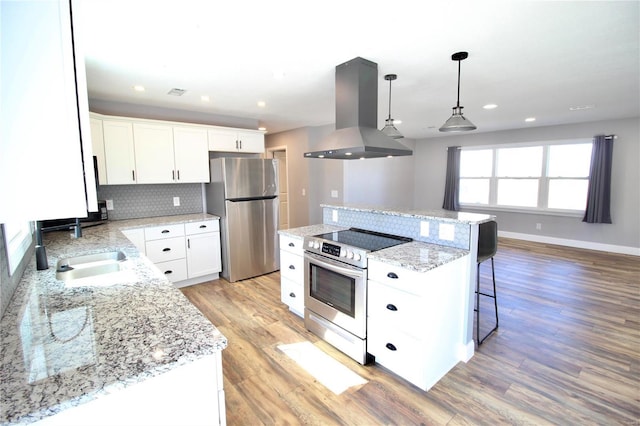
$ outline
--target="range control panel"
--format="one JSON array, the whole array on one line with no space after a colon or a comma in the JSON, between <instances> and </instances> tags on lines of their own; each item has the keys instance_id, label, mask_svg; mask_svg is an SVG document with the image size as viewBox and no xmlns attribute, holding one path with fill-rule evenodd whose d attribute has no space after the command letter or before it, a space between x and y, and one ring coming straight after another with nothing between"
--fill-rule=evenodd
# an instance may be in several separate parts
<instances>
[{"instance_id":1,"label":"range control panel","mask_svg":"<svg viewBox=\"0 0 640 426\"><path fill-rule=\"evenodd\" d=\"M328 257L355 266L362 268L367 268L367 250L343 244L337 244L315 237L305 237L303 248L307 251Z\"/></svg>"}]
</instances>

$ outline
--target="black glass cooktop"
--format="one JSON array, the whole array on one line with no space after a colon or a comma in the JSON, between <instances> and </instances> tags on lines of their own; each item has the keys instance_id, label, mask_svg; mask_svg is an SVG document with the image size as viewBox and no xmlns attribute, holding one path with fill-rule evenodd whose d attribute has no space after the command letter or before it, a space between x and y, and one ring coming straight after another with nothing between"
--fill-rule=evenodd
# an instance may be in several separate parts
<instances>
[{"instance_id":1,"label":"black glass cooktop","mask_svg":"<svg viewBox=\"0 0 640 426\"><path fill-rule=\"evenodd\" d=\"M411 238L397 236L366 230L355 228L317 235L315 237L320 238L337 243L359 248L371 251L375 251L412 241Z\"/></svg>"}]
</instances>

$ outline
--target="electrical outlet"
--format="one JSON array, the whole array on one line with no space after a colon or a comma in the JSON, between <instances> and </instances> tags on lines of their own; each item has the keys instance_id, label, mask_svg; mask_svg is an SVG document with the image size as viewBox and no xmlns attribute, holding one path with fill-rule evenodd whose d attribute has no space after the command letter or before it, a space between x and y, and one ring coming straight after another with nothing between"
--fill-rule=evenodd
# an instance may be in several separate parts
<instances>
[{"instance_id":1,"label":"electrical outlet","mask_svg":"<svg viewBox=\"0 0 640 426\"><path fill-rule=\"evenodd\" d=\"M540 223L536 223L536 230L538 230L538 231L542 229L542 224Z\"/></svg>"},{"instance_id":2,"label":"electrical outlet","mask_svg":"<svg viewBox=\"0 0 640 426\"><path fill-rule=\"evenodd\" d=\"M180 197L173 197L173 206L180 206Z\"/></svg>"},{"instance_id":3,"label":"electrical outlet","mask_svg":"<svg viewBox=\"0 0 640 426\"><path fill-rule=\"evenodd\" d=\"M336 190L331 190L331 197L334 198L338 198L338 191Z\"/></svg>"},{"instance_id":4,"label":"electrical outlet","mask_svg":"<svg viewBox=\"0 0 640 426\"><path fill-rule=\"evenodd\" d=\"M455 230L455 226L453 224L441 223L439 225L439 239L442 240L450 241L454 241Z\"/></svg>"},{"instance_id":5,"label":"electrical outlet","mask_svg":"<svg viewBox=\"0 0 640 426\"><path fill-rule=\"evenodd\" d=\"M302 188L302 196L306 196L306 189L304 188Z\"/></svg>"},{"instance_id":6,"label":"electrical outlet","mask_svg":"<svg viewBox=\"0 0 640 426\"><path fill-rule=\"evenodd\" d=\"M338 211L336 210L332 210L332 220L333 222L337 222L338 220Z\"/></svg>"},{"instance_id":7,"label":"electrical outlet","mask_svg":"<svg viewBox=\"0 0 640 426\"><path fill-rule=\"evenodd\" d=\"M421 221L420 224L420 236L427 237L429 236L430 227L430 223L427 221Z\"/></svg>"},{"instance_id":8,"label":"electrical outlet","mask_svg":"<svg viewBox=\"0 0 640 426\"><path fill-rule=\"evenodd\" d=\"M110 200L106 200L106 206L107 210L114 210L114 207L113 200L109 199Z\"/></svg>"}]
</instances>

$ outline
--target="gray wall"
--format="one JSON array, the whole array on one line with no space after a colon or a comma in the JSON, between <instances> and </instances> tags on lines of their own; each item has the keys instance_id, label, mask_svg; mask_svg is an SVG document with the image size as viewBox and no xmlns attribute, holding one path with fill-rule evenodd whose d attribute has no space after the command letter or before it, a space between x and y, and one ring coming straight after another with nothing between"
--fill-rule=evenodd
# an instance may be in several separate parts
<instances>
[{"instance_id":1,"label":"gray wall","mask_svg":"<svg viewBox=\"0 0 640 426\"><path fill-rule=\"evenodd\" d=\"M2 317L21 279L26 268L34 253L35 237L34 237L31 245L20 262L13 275L9 275L9 267L4 238L4 227L0 224L0 318Z\"/></svg>"},{"instance_id":2,"label":"gray wall","mask_svg":"<svg viewBox=\"0 0 640 426\"><path fill-rule=\"evenodd\" d=\"M98 199L103 200L113 199L114 209L107 212L110 220L115 220L198 213L203 212L202 191L202 183L193 184L165 184L143 185L101 185L98 189ZM180 197L180 206L173 207L173 197Z\"/></svg>"},{"instance_id":3,"label":"gray wall","mask_svg":"<svg viewBox=\"0 0 640 426\"><path fill-rule=\"evenodd\" d=\"M541 127L484 133L468 133L451 136L425 139L416 141L415 158L415 188L414 192L415 208L422 209L441 208L444 194L444 184L446 169L446 147L455 145L466 146L559 140L577 138L591 138L598 134L614 134L618 136L614 143L611 208L613 224L587 224L582 222L581 218L534 214L513 213L501 211L481 211L497 215L500 230L508 232L610 245L640 248L640 192L639 188L640 176L639 170L640 152L640 123L638 118L625 119L568 125ZM536 223L542 223L542 229L538 232L535 227Z\"/></svg>"}]
</instances>

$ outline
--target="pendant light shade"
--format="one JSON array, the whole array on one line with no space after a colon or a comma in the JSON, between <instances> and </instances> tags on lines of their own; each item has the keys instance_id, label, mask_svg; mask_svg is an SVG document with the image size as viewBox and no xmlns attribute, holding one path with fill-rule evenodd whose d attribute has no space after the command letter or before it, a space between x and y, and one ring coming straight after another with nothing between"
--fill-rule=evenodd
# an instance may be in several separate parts
<instances>
[{"instance_id":1,"label":"pendant light shade","mask_svg":"<svg viewBox=\"0 0 640 426\"><path fill-rule=\"evenodd\" d=\"M394 119L391 118L391 82L396 79L397 79L397 75L393 74L388 74L384 76L385 80L389 81L389 113L388 117L385 121L385 126L380 130L388 136L394 139L399 139L404 137L397 129L394 125Z\"/></svg>"},{"instance_id":2,"label":"pendant light shade","mask_svg":"<svg viewBox=\"0 0 640 426\"><path fill-rule=\"evenodd\" d=\"M444 132L454 132L475 130L476 126L470 121L463 116L462 110L463 108L460 104L460 62L468 57L468 52L458 52L453 54L451 58L454 61L458 61L458 74L457 97L457 103L455 107L453 107L453 115L440 127L439 131Z\"/></svg>"}]
</instances>

